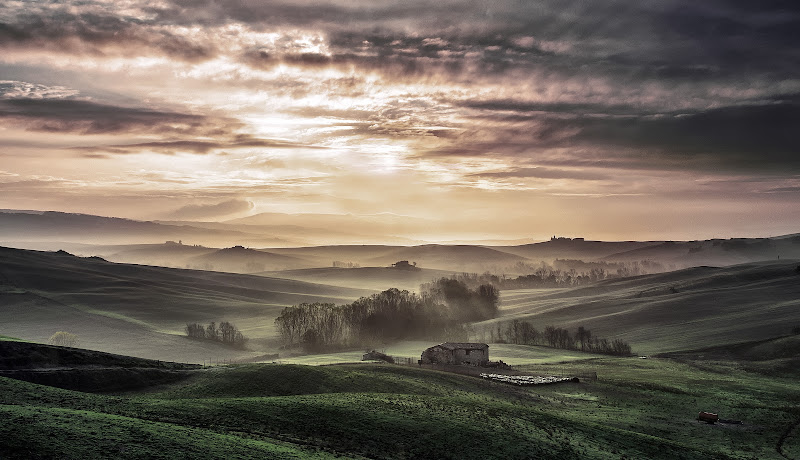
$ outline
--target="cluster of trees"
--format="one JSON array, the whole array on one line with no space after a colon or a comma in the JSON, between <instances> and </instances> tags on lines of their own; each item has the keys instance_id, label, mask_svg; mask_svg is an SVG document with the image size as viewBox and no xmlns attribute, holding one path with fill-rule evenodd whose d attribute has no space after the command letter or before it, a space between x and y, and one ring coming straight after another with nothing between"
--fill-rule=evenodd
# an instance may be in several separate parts
<instances>
[{"instance_id":1,"label":"cluster of trees","mask_svg":"<svg viewBox=\"0 0 800 460\"><path fill-rule=\"evenodd\" d=\"M529 274L512 277L504 275L498 276L487 272L482 274L471 273L463 273L455 277L469 286L475 286L483 284L491 284L501 289L552 288L578 286L605 279L641 275L651 273L664 272L664 266L656 262L648 261L620 262L616 263L600 262L585 262L578 260L558 260L554 262L555 267L544 263L536 266L520 262L514 267L515 271Z\"/></svg>"},{"instance_id":2,"label":"cluster of trees","mask_svg":"<svg viewBox=\"0 0 800 460\"><path fill-rule=\"evenodd\" d=\"M423 286L421 295L393 288L368 297L363 297L350 304L338 306L330 303L306 303L286 308L275 321L275 325L286 346L300 344L308 351L320 351L326 349L366 345L398 339L455 337L463 332L462 323L485 320L496 316L499 293L493 286L487 285L472 289L453 279L443 278Z\"/></svg>"},{"instance_id":3,"label":"cluster of trees","mask_svg":"<svg viewBox=\"0 0 800 460\"><path fill-rule=\"evenodd\" d=\"M509 321L485 328L481 331L481 337L483 341L489 340L491 342L530 345L542 345L561 349L578 350L595 353L625 356L632 353L630 344L619 339L610 340L596 336L588 329L581 326L573 333L564 328L548 325L541 331L537 330L530 322L518 320Z\"/></svg>"},{"instance_id":4,"label":"cluster of trees","mask_svg":"<svg viewBox=\"0 0 800 460\"><path fill-rule=\"evenodd\" d=\"M332 267L337 268L360 268L360 264L348 261L344 261L334 260L332 263Z\"/></svg>"},{"instance_id":5,"label":"cluster of trees","mask_svg":"<svg viewBox=\"0 0 800 460\"><path fill-rule=\"evenodd\" d=\"M239 348L244 348L247 339L238 329L235 325L227 321L223 321L218 325L214 322L210 322L207 326L197 323L191 323L186 325L185 332L189 338L217 341L225 344Z\"/></svg>"}]
</instances>

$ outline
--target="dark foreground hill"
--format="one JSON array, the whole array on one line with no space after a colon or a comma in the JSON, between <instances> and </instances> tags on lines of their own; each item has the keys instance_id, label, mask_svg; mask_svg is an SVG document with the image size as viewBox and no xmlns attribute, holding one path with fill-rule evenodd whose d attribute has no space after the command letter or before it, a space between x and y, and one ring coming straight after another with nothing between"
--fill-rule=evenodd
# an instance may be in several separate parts
<instances>
[{"instance_id":1,"label":"dark foreground hill","mask_svg":"<svg viewBox=\"0 0 800 460\"><path fill-rule=\"evenodd\" d=\"M93 392L103 392L140 389L155 385L175 382L188 377L190 370L199 369L196 365L150 360L89 350L16 341L0 340L0 376L61 388Z\"/></svg>"},{"instance_id":2,"label":"dark foreground hill","mask_svg":"<svg viewBox=\"0 0 800 460\"><path fill-rule=\"evenodd\" d=\"M599 380L522 388L468 376L398 365L361 364L333 366L247 365L195 370L184 380L135 392L98 394L54 388L0 376L0 458L296 458L579 459L632 458L665 459L792 459L799 450L796 373L784 376L768 376L739 367L736 362L675 361L671 359L601 358L571 364L526 366L517 370L532 375L568 374L592 368ZM711 425L695 420L699 410L712 411L740 423Z\"/></svg>"},{"instance_id":3,"label":"dark foreground hill","mask_svg":"<svg viewBox=\"0 0 800 460\"><path fill-rule=\"evenodd\" d=\"M346 303L373 292L268 277L112 263L96 258L81 258L62 252L42 252L0 248L0 307L3 317L0 333L32 341L45 342L58 330L78 334L82 347L170 361L194 362L241 357L262 353L254 343L252 351L232 349L214 342L188 340L182 332L188 322L231 321L250 339L270 338L276 333L272 322L284 307L304 302Z\"/></svg>"},{"instance_id":4,"label":"dark foreground hill","mask_svg":"<svg viewBox=\"0 0 800 460\"><path fill-rule=\"evenodd\" d=\"M800 326L800 273L797 269L799 261L773 261L718 268L700 267L659 274L608 280L586 287L558 290L526 290L506 291L501 294L502 317L493 322L517 319L529 320L540 330L549 324L572 329L584 326L601 336L626 340L641 354L695 349L770 338L787 334L794 326Z\"/></svg>"}]
</instances>

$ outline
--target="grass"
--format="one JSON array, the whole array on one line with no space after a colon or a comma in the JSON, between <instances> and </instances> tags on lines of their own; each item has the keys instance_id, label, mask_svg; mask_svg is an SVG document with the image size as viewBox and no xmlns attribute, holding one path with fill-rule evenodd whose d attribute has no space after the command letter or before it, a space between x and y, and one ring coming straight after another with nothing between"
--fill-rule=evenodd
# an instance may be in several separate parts
<instances>
[{"instance_id":1,"label":"grass","mask_svg":"<svg viewBox=\"0 0 800 460\"><path fill-rule=\"evenodd\" d=\"M0 335L0 341L7 341L24 342L28 342L25 340L19 339L19 338L2 335Z\"/></svg>"},{"instance_id":2,"label":"grass","mask_svg":"<svg viewBox=\"0 0 800 460\"><path fill-rule=\"evenodd\" d=\"M781 458L776 449L782 434L800 419L800 374L778 377L743 370L736 361L689 361L603 357L590 360L522 366L532 374L584 371L589 365L598 373L599 381L532 387L516 387L471 377L405 366L370 364L315 366L257 364L214 368L195 372L188 380L139 392L104 395L68 391L0 378L0 409L2 413L0 457L59 456L69 458L87 458L117 455L150 457L190 456L203 451L205 457L301 457L337 455L376 458L681 458L760 459ZM694 420L700 410L716 411L721 417L742 420L742 425L708 425ZM784 441L783 452L797 451L796 432Z\"/></svg>"}]
</instances>

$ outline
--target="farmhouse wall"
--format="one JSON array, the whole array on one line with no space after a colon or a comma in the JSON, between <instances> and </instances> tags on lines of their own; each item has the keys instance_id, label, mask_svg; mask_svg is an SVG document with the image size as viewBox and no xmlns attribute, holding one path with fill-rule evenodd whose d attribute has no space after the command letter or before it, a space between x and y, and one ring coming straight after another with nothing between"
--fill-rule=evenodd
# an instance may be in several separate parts
<instances>
[{"instance_id":1,"label":"farmhouse wall","mask_svg":"<svg viewBox=\"0 0 800 460\"><path fill-rule=\"evenodd\" d=\"M484 365L489 362L488 349L488 345L482 344L456 343L444 343L429 348L424 351L421 356L420 363L425 364L456 364L479 365Z\"/></svg>"},{"instance_id":2,"label":"farmhouse wall","mask_svg":"<svg viewBox=\"0 0 800 460\"><path fill-rule=\"evenodd\" d=\"M473 365L482 365L489 361L488 356L488 347L484 350L478 349L454 349L454 361L459 364L463 363Z\"/></svg>"}]
</instances>

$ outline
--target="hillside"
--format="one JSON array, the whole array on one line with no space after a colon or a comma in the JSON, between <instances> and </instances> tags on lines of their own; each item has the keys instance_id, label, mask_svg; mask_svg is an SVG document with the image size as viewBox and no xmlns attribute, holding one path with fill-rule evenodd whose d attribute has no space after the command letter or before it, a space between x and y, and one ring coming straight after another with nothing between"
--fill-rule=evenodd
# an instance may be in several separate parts
<instances>
[{"instance_id":1,"label":"hillside","mask_svg":"<svg viewBox=\"0 0 800 460\"><path fill-rule=\"evenodd\" d=\"M319 268L266 272L260 274L282 278L321 283L328 285L347 287L356 287L381 291L394 287L419 293L419 285L439 278L452 276L453 272L448 271L428 269L406 270L389 267L373 267L345 268L327 267Z\"/></svg>"},{"instance_id":2,"label":"hillside","mask_svg":"<svg viewBox=\"0 0 800 460\"><path fill-rule=\"evenodd\" d=\"M253 351L239 351L211 342L189 340L182 335L187 322L231 321L251 340L274 337L273 321L284 307L303 302L324 302L345 303L372 292L268 277L112 263L96 258L80 258L64 252L42 252L0 248L0 298L4 319L1 334L44 343L56 331L62 330L78 334L82 346L98 350L171 361L194 362L258 354L259 341L252 341Z\"/></svg>"},{"instance_id":3,"label":"hillside","mask_svg":"<svg viewBox=\"0 0 800 460\"><path fill-rule=\"evenodd\" d=\"M313 267L314 263L295 257L237 246L228 248L220 249L187 258L185 261L188 266L192 268L238 273L253 273L267 270L271 271Z\"/></svg>"},{"instance_id":4,"label":"hillside","mask_svg":"<svg viewBox=\"0 0 800 460\"><path fill-rule=\"evenodd\" d=\"M601 259L613 254L649 247L660 243L652 242L624 241L617 242L595 241L587 241L582 239L558 238L550 241L514 246L491 246L494 249L537 261L551 261L557 259L576 259L588 261Z\"/></svg>"},{"instance_id":5,"label":"hillside","mask_svg":"<svg viewBox=\"0 0 800 460\"><path fill-rule=\"evenodd\" d=\"M398 365L357 364L333 366L257 365L222 367L192 371L190 377L175 383L133 392L102 394L66 390L0 377L0 438L0 458L96 458L119 457L168 458L320 458L555 459L576 458L721 459L778 459L795 454L800 444L793 432L798 414L786 403L797 398L796 372L783 376L769 376L738 368L736 362L683 362L667 359L605 358L562 364L528 365L518 371L533 375L571 374L591 369L599 375L597 381L518 387L468 376ZM709 425L695 420L698 410L710 410L742 423Z\"/></svg>"},{"instance_id":6,"label":"hillside","mask_svg":"<svg viewBox=\"0 0 800 460\"><path fill-rule=\"evenodd\" d=\"M734 239L724 240L718 239L714 240L681 242L667 242L647 247L621 252L603 257L609 261L642 260L648 259L657 260L682 267L687 267L703 265L729 265L768 260L786 259L790 260L800 258L800 236L790 235L785 237L769 238Z\"/></svg>"},{"instance_id":7,"label":"hillside","mask_svg":"<svg viewBox=\"0 0 800 460\"><path fill-rule=\"evenodd\" d=\"M458 272L477 272L492 271L496 272L503 269L512 267L519 262L523 262L527 259L522 257L486 247L470 245L446 245L431 244L425 245L398 248L376 257L371 258L367 262L371 265L387 265L402 260L415 261L419 267Z\"/></svg>"},{"instance_id":8,"label":"hillside","mask_svg":"<svg viewBox=\"0 0 800 460\"><path fill-rule=\"evenodd\" d=\"M583 325L602 337L626 339L638 353L655 353L718 346L750 340L760 340L787 334L792 325L800 325L800 273L796 269L799 261L783 262L753 263L722 268L700 267L659 274L603 281L587 287L558 290L514 290L501 293L502 317L492 322L520 319L529 320L539 329L552 325L573 329Z\"/></svg>"},{"instance_id":9,"label":"hillside","mask_svg":"<svg viewBox=\"0 0 800 460\"><path fill-rule=\"evenodd\" d=\"M169 240L189 240L206 243L229 244L256 239L256 235L246 233L231 229L211 229L195 227L188 225L166 225L147 221L50 211L32 211L30 212L0 212L0 241L6 242L21 241L29 242L40 241L62 241L80 243L122 244L131 242L142 243L159 243Z\"/></svg>"}]
</instances>

